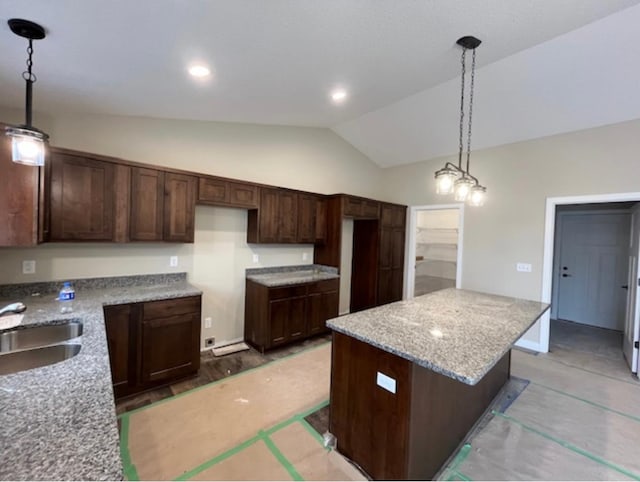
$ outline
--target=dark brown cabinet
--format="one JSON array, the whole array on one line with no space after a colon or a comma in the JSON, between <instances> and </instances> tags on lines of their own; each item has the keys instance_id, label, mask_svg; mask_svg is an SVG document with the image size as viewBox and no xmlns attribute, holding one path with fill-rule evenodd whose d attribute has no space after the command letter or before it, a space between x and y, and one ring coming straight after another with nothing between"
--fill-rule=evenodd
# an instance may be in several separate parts
<instances>
[{"instance_id":1,"label":"dark brown cabinet","mask_svg":"<svg viewBox=\"0 0 640 482\"><path fill-rule=\"evenodd\" d=\"M163 241L193 243L194 230L196 187L197 177L166 172L159 170L133 167L131 178L130 241Z\"/></svg>"},{"instance_id":2,"label":"dark brown cabinet","mask_svg":"<svg viewBox=\"0 0 640 482\"><path fill-rule=\"evenodd\" d=\"M130 241L161 241L163 237L164 207L164 180L165 173L159 170L136 167L132 168L131 179L130 228Z\"/></svg>"},{"instance_id":3,"label":"dark brown cabinet","mask_svg":"<svg viewBox=\"0 0 640 482\"><path fill-rule=\"evenodd\" d=\"M346 217L351 217L357 219L378 219L379 217L380 202L374 200L347 195L342 195L343 211L343 215Z\"/></svg>"},{"instance_id":4,"label":"dark brown cabinet","mask_svg":"<svg viewBox=\"0 0 640 482\"><path fill-rule=\"evenodd\" d=\"M246 280L245 317L245 340L261 351L329 331L325 325L326 320L338 316L338 301L339 279L332 279L292 286L280 287L268 287L250 280Z\"/></svg>"},{"instance_id":5,"label":"dark brown cabinet","mask_svg":"<svg viewBox=\"0 0 640 482\"><path fill-rule=\"evenodd\" d=\"M115 164L78 154L65 153L52 148L51 155L50 202L50 224L49 241L114 241L115 204L114 185Z\"/></svg>"},{"instance_id":6,"label":"dark brown cabinet","mask_svg":"<svg viewBox=\"0 0 640 482\"><path fill-rule=\"evenodd\" d=\"M316 228L317 206L317 196L306 194L298 194L298 201L297 240L300 243L306 243L313 244L316 240Z\"/></svg>"},{"instance_id":7,"label":"dark brown cabinet","mask_svg":"<svg viewBox=\"0 0 640 482\"><path fill-rule=\"evenodd\" d=\"M379 240L380 238L378 264L378 297L377 304L380 305L401 300L403 289L404 260L405 242L406 206L383 203L380 210L381 214Z\"/></svg>"},{"instance_id":8,"label":"dark brown cabinet","mask_svg":"<svg viewBox=\"0 0 640 482\"><path fill-rule=\"evenodd\" d=\"M114 392L116 398L130 395L166 384L196 374L199 368L199 355L201 320L201 296L123 305L104 307L106 329Z\"/></svg>"},{"instance_id":9,"label":"dark brown cabinet","mask_svg":"<svg viewBox=\"0 0 640 482\"><path fill-rule=\"evenodd\" d=\"M25 165L17 164L12 161L11 147L11 139L3 134L5 125L0 123L0 222L2 226L0 230L0 246L35 246L39 240L39 215L40 211L39 204L39 187L41 179L44 173L44 169Z\"/></svg>"},{"instance_id":10,"label":"dark brown cabinet","mask_svg":"<svg viewBox=\"0 0 640 482\"><path fill-rule=\"evenodd\" d=\"M187 175L171 173L165 173L164 212L164 227L163 240L171 242L193 243L194 239L195 219L195 209L197 178Z\"/></svg>"},{"instance_id":11,"label":"dark brown cabinet","mask_svg":"<svg viewBox=\"0 0 640 482\"><path fill-rule=\"evenodd\" d=\"M323 244L326 242L327 232L327 202L326 198L317 197L316 202L316 212L315 235L315 244Z\"/></svg>"},{"instance_id":12,"label":"dark brown cabinet","mask_svg":"<svg viewBox=\"0 0 640 482\"><path fill-rule=\"evenodd\" d=\"M258 208L258 187L253 184L227 180L227 179L206 176L200 176L198 183L198 193L197 202L200 204L245 208Z\"/></svg>"},{"instance_id":13,"label":"dark brown cabinet","mask_svg":"<svg viewBox=\"0 0 640 482\"><path fill-rule=\"evenodd\" d=\"M296 243L298 230L298 193L284 189L260 188L260 207L256 210L250 210L248 216L247 243Z\"/></svg>"}]
</instances>

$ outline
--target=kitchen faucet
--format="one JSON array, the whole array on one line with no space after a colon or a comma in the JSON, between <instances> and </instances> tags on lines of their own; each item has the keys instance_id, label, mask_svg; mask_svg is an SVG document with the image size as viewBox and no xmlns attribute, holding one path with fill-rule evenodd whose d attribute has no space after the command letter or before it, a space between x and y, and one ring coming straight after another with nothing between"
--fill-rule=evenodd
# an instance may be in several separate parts
<instances>
[{"instance_id":1,"label":"kitchen faucet","mask_svg":"<svg viewBox=\"0 0 640 482\"><path fill-rule=\"evenodd\" d=\"M0 309L0 317L6 315L10 314L15 313L15 314L24 312L27 308L26 305L20 302L16 302L8 305Z\"/></svg>"}]
</instances>

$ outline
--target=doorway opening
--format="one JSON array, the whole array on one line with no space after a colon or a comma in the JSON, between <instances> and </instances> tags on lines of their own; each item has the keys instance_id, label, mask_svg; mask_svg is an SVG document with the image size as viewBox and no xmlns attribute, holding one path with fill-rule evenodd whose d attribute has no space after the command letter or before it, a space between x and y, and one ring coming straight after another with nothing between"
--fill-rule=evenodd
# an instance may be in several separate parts
<instances>
[{"instance_id":1,"label":"doorway opening","mask_svg":"<svg viewBox=\"0 0 640 482\"><path fill-rule=\"evenodd\" d=\"M543 269L543 301L551 302L551 309L540 322L540 351L547 352L551 348L555 355L577 354L587 363L604 363L638 373L638 298L637 294L640 215L640 193L554 198L547 199Z\"/></svg>"},{"instance_id":2,"label":"doorway opening","mask_svg":"<svg viewBox=\"0 0 640 482\"><path fill-rule=\"evenodd\" d=\"M409 223L409 234L405 285L406 289L405 298L411 298L439 290L454 287L460 288L461 284L462 262L462 245L464 204L454 204L452 205L420 206L411 207Z\"/></svg>"}]
</instances>

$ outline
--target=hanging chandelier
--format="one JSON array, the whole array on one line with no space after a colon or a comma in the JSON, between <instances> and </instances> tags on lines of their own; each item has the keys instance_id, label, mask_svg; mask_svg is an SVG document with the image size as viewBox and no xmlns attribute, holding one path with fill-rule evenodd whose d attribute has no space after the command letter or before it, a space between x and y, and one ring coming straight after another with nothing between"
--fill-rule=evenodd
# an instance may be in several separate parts
<instances>
[{"instance_id":1,"label":"hanging chandelier","mask_svg":"<svg viewBox=\"0 0 640 482\"><path fill-rule=\"evenodd\" d=\"M28 69L21 75L26 83L25 110L25 125L7 126L4 133L12 139L12 162L34 166L40 166L44 165L46 146L49 136L42 131L32 126L32 97L33 85L37 79L32 70L33 40L40 40L46 37L44 28L33 22L21 19L10 19L7 23L14 34L28 39L29 45L27 50L28 56L26 63Z\"/></svg>"},{"instance_id":2,"label":"hanging chandelier","mask_svg":"<svg viewBox=\"0 0 640 482\"><path fill-rule=\"evenodd\" d=\"M436 192L443 195L454 193L455 200L459 202L466 202L473 206L483 206L486 195L486 188L480 185L479 180L470 173L470 161L473 103L476 57L476 49L482 41L472 36L466 36L457 40L457 44L462 47L461 62L462 71L461 80L459 137L458 165L447 162L444 167L435 173L436 185ZM466 162L466 169L463 168L464 138L464 126L465 108L464 104L466 68L466 54L468 50L472 50L472 61L469 97Z\"/></svg>"}]
</instances>

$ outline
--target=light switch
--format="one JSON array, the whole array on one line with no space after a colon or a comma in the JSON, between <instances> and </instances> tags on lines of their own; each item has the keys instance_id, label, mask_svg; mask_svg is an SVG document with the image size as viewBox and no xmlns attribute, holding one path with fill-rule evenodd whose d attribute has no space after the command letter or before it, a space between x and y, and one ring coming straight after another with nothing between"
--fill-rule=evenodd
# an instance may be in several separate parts
<instances>
[{"instance_id":1,"label":"light switch","mask_svg":"<svg viewBox=\"0 0 640 482\"><path fill-rule=\"evenodd\" d=\"M252 260L253 258L253 263L259 263L259 255L257 254L253 254Z\"/></svg>"},{"instance_id":2,"label":"light switch","mask_svg":"<svg viewBox=\"0 0 640 482\"><path fill-rule=\"evenodd\" d=\"M34 260L23 260L22 265L22 273L25 274L35 274L36 270L36 261Z\"/></svg>"},{"instance_id":3,"label":"light switch","mask_svg":"<svg viewBox=\"0 0 640 482\"><path fill-rule=\"evenodd\" d=\"M307 261L309 256L307 252L303 252L302 255L302 259L303 261Z\"/></svg>"},{"instance_id":4,"label":"light switch","mask_svg":"<svg viewBox=\"0 0 640 482\"><path fill-rule=\"evenodd\" d=\"M178 265L178 257L176 256L171 256L170 259L170 267L177 267Z\"/></svg>"},{"instance_id":5,"label":"light switch","mask_svg":"<svg viewBox=\"0 0 640 482\"><path fill-rule=\"evenodd\" d=\"M518 272L532 272L532 265L528 263L517 263L517 265L516 267Z\"/></svg>"}]
</instances>

